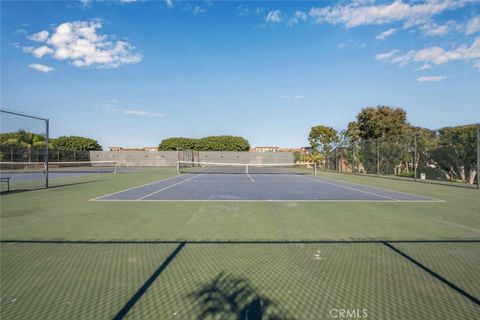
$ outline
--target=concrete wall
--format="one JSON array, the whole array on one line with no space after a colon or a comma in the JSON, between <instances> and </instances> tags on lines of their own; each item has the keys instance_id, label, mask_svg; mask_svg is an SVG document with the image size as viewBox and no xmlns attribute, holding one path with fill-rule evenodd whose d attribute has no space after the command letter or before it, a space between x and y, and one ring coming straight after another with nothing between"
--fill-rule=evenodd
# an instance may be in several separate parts
<instances>
[{"instance_id":1,"label":"concrete wall","mask_svg":"<svg viewBox=\"0 0 480 320\"><path fill-rule=\"evenodd\" d=\"M175 166L177 161L177 152L175 151L152 152L146 151L90 151L90 161L116 161L118 166L148 166L152 167L157 166Z\"/></svg>"},{"instance_id":2,"label":"concrete wall","mask_svg":"<svg viewBox=\"0 0 480 320\"><path fill-rule=\"evenodd\" d=\"M90 151L90 161L116 161L118 166L175 166L177 161L177 151L159 151L155 152L143 151ZM205 152L199 152L198 157L194 161L229 163L294 163L294 156L292 152L237 152L207 151Z\"/></svg>"},{"instance_id":3,"label":"concrete wall","mask_svg":"<svg viewBox=\"0 0 480 320\"><path fill-rule=\"evenodd\" d=\"M289 152L233 152L211 151L206 152L199 152L199 161L210 162L217 162L221 163L225 162L236 163L294 163L294 157L293 153Z\"/></svg>"}]
</instances>

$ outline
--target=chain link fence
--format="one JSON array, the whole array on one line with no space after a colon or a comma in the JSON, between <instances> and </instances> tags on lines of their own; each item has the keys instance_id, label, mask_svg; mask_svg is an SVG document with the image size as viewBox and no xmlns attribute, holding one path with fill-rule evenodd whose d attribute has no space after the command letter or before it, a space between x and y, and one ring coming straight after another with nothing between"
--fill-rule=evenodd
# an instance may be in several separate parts
<instances>
[{"instance_id":1,"label":"chain link fence","mask_svg":"<svg viewBox=\"0 0 480 320\"><path fill-rule=\"evenodd\" d=\"M24 147L12 146L5 144L0 144L0 162L45 162L45 152L44 148ZM88 161L90 161L90 151L86 150L49 150L49 161L54 162Z\"/></svg>"},{"instance_id":2,"label":"chain link fence","mask_svg":"<svg viewBox=\"0 0 480 320\"><path fill-rule=\"evenodd\" d=\"M480 125L474 124L464 126L448 127L437 130L423 130L413 133L370 140L357 141L349 145L339 146L324 155L325 160L322 169L346 173L396 177L417 180L429 180L458 182L471 185L478 184L478 173L480 129Z\"/></svg>"},{"instance_id":3,"label":"chain link fence","mask_svg":"<svg viewBox=\"0 0 480 320\"><path fill-rule=\"evenodd\" d=\"M29 190L48 187L48 165L47 167L49 148L48 150L49 138L49 120L31 115L26 114L3 109L0 109L0 116L0 191L21 190ZM19 163L35 163L40 164L33 169L18 167Z\"/></svg>"}]
</instances>

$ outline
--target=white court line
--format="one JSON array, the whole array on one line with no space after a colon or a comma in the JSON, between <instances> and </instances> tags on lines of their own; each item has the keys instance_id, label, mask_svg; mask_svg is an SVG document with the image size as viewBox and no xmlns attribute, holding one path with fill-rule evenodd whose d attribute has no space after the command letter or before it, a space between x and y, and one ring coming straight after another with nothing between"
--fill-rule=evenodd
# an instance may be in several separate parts
<instances>
[{"instance_id":1,"label":"white court line","mask_svg":"<svg viewBox=\"0 0 480 320\"><path fill-rule=\"evenodd\" d=\"M178 175L176 176L171 177L164 179L158 180L153 182L138 186L125 189L109 194L97 197L89 200L90 201L97 201L102 198L107 197L121 193L139 188L140 188L158 183L174 179L175 178L184 177L180 175Z\"/></svg>"},{"instance_id":2,"label":"white court line","mask_svg":"<svg viewBox=\"0 0 480 320\"><path fill-rule=\"evenodd\" d=\"M195 178L199 176L193 176L189 178L181 181L174 184L161 189L146 195L141 197L137 199L135 199L135 201L139 201L150 196L168 189Z\"/></svg>"},{"instance_id":3,"label":"white court line","mask_svg":"<svg viewBox=\"0 0 480 320\"><path fill-rule=\"evenodd\" d=\"M393 190L389 189L386 188L369 186L364 184L346 181L341 181L343 183L355 185L365 187L392 192L398 193L415 197L418 197L430 199L434 200L438 202L445 202L447 201L428 196L424 196L398 191ZM341 180L335 180L327 178L321 177L317 175L316 178L318 179L330 181L339 181ZM404 181L402 180L397 180L400 181ZM356 176L360 176L362 175L358 175Z\"/></svg>"},{"instance_id":4,"label":"white court line","mask_svg":"<svg viewBox=\"0 0 480 320\"><path fill-rule=\"evenodd\" d=\"M115 199L100 199L95 201L108 202L133 202L137 201L146 202L280 202L278 203L284 202L288 203L289 202L336 202L340 203L344 202L361 203L436 203L443 202L445 201L431 200L367 200L331 199L321 199L293 200L295 199L289 200L265 199L265 200L231 199L201 199L197 200L191 199L146 199L141 200Z\"/></svg>"},{"instance_id":5,"label":"white court line","mask_svg":"<svg viewBox=\"0 0 480 320\"><path fill-rule=\"evenodd\" d=\"M245 174L249 177L252 182L255 182L255 180L251 177L249 173L247 173Z\"/></svg>"},{"instance_id":6,"label":"white court line","mask_svg":"<svg viewBox=\"0 0 480 320\"><path fill-rule=\"evenodd\" d=\"M372 192L370 192L363 190L345 186L340 185L333 183L327 182L319 179L315 179L315 180L316 181L320 183L323 183L336 186L338 187L356 191L364 193L375 196L375 197L379 197L396 201L401 201L401 200L394 198L377 194ZM310 178L306 177L304 178L313 180L315 178Z\"/></svg>"}]
</instances>

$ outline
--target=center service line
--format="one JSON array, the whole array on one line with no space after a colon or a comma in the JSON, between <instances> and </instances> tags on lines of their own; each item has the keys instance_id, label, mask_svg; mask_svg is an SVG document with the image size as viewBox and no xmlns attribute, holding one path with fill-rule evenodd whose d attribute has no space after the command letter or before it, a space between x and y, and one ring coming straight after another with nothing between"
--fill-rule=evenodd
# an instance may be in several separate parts
<instances>
[{"instance_id":1,"label":"center service line","mask_svg":"<svg viewBox=\"0 0 480 320\"><path fill-rule=\"evenodd\" d=\"M201 175L196 175L198 176L193 176L187 179L181 181L174 184L161 189L146 195L139 198L134 201L139 201L144 199L150 196L168 189L185 182L193 179Z\"/></svg>"}]
</instances>

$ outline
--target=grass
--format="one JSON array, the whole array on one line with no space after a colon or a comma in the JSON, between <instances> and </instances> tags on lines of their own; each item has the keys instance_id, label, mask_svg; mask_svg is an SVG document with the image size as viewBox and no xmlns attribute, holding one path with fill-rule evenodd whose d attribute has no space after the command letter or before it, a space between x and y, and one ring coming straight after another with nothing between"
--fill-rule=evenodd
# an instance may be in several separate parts
<instances>
[{"instance_id":1,"label":"grass","mask_svg":"<svg viewBox=\"0 0 480 320\"><path fill-rule=\"evenodd\" d=\"M29 240L34 239L78 240L337 240L370 239L392 240L407 239L480 239L479 191L475 190L367 177L325 173L319 175L329 178L431 197L446 201L429 203L359 203L338 202L318 203L292 202L261 203L189 202L131 202L123 203L87 201L93 198L175 175L174 169L159 169L113 175L103 174L52 181L54 188L23 193L2 194L1 239Z\"/></svg>"},{"instance_id":2,"label":"grass","mask_svg":"<svg viewBox=\"0 0 480 320\"><path fill-rule=\"evenodd\" d=\"M10 319L33 318L113 318L125 309L128 318L151 319L192 319L209 310L209 306L238 311L234 316L230 310L223 318L234 317L246 310L254 310L254 301L260 301L265 307L262 313L282 319L331 319L331 310L335 308L367 310L369 319L453 319L477 318L480 313L480 305L462 294L459 289L478 299L480 294L480 194L477 190L389 179L321 172L322 177L440 199L445 202L354 203L337 202L95 202L90 199L176 175L174 168L157 168L118 174L102 174L52 180L53 189L1 194L1 285L0 317ZM384 240L432 272L427 272L385 245ZM236 299L220 299L236 291L243 293ZM42 239L57 242L41 243ZM465 239L471 242L452 242Z\"/></svg>"}]
</instances>

